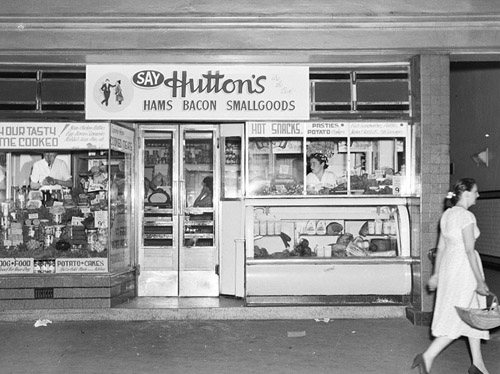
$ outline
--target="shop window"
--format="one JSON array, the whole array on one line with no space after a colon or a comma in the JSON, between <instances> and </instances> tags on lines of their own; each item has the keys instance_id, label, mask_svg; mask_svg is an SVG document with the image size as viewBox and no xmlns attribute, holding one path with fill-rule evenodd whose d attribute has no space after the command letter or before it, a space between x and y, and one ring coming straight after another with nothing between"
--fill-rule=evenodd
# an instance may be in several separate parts
<instances>
[{"instance_id":1,"label":"shop window","mask_svg":"<svg viewBox=\"0 0 500 374\"><path fill-rule=\"evenodd\" d=\"M296 123L250 122L247 127L247 186L246 193L248 197L296 197L305 195L309 197L360 196L391 196L411 195L410 181L406 171L410 156L409 139L410 135L408 122L392 121L318 121Z\"/></svg>"},{"instance_id":2,"label":"shop window","mask_svg":"<svg viewBox=\"0 0 500 374\"><path fill-rule=\"evenodd\" d=\"M34 70L0 70L0 114L7 114L11 117L16 115L33 117L42 116L58 115L82 117L84 112L85 80L85 70L55 71L42 69Z\"/></svg>"},{"instance_id":3,"label":"shop window","mask_svg":"<svg viewBox=\"0 0 500 374\"><path fill-rule=\"evenodd\" d=\"M358 117L364 114L377 117L396 118L407 118L410 113L410 84L408 68L404 66L390 69L378 70L367 70L331 71L319 69L312 69L310 74L311 96L311 117L333 118L338 115L344 118L353 117Z\"/></svg>"}]
</instances>

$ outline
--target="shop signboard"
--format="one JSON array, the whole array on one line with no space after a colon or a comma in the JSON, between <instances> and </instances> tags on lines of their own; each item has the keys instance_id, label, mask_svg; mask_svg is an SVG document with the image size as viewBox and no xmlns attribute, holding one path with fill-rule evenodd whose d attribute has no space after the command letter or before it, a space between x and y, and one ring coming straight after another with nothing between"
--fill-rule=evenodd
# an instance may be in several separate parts
<instances>
[{"instance_id":1,"label":"shop signboard","mask_svg":"<svg viewBox=\"0 0 500 374\"><path fill-rule=\"evenodd\" d=\"M269 121L261 122L253 121L247 123L247 136L252 137L300 137L304 136L325 137L367 137L371 138L388 137L407 137L408 125L406 122L346 122L324 121L302 122L286 122L282 121L276 122Z\"/></svg>"},{"instance_id":2,"label":"shop signboard","mask_svg":"<svg viewBox=\"0 0 500 374\"><path fill-rule=\"evenodd\" d=\"M17 150L26 149L32 150L55 149L65 149L69 150L80 149L105 149L109 148L109 132L110 124L105 122L97 123L87 122L83 123L55 122L4 122L0 124L0 149L8 150L13 149Z\"/></svg>"},{"instance_id":3,"label":"shop signboard","mask_svg":"<svg viewBox=\"0 0 500 374\"><path fill-rule=\"evenodd\" d=\"M33 273L34 269L34 258L0 258L0 275L7 274L29 274Z\"/></svg>"},{"instance_id":4,"label":"shop signboard","mask_svg":"<svg viewBox=\"0 0 500 374\"><path fill-rule=\"evenodd\" d=\"M309 68L304 66L222 65L172 65L166 64L144 65L102 65L86 65L86 95L85 104L87 120L262 120L309 120Z\"/></svg>"},{"instance_id":5,"label":"shop signboard","mask_svg":"<svg viewBox=\"0 0 500 374\"><path fill-rule=\"evenodd\" d=\"M108 258L56 258L55 271L57 273L97 273L108 272Z\"/></svg>"},{"instance_id":6,"label":"shop signboard","mask_svg":"<svg viewBox=\"0 0 500 374\"><path fill-rule=\"evenodd\" d=\"M134 154L134 134L133 130L122 127L115 124L111 124L110 133L110 143L111 149L121 152L129 154Z\"/></svg>"}]
</instances>

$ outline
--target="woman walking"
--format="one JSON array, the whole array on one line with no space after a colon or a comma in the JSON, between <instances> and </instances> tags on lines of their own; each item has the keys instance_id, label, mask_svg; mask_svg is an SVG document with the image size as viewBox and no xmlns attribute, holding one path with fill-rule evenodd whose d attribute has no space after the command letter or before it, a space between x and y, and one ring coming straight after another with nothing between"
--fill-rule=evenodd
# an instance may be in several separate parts
<instances>
[{"instance_id":1,"label":"woman walking","mask_svg":"<svg viewBox=\"0 0 500 374\"><path fill-rule=\"evenodd\" d=\"M474 205L479 194L477 185L474 179L464 178L457 182L447 197L447 209L443 214L440 221L440 234L434 272L428 283L430 290L437 290L436 300L431 328L432 334L435 338L425 352L416 356L411 368L419 367L420 373L425 374L429 373L434 360L440 352L456 339L463 335L468 338L472 360L472 364L468 370L469 374L489 374L485 366L481 351L481 339L489 339L489 332L471 327L461 320L454 306L478 308L486 308L486 296L490 293L485 281L481 261L479 255L475 249L475 242L480 233L473 213L468 210L470 206Z\"/></svg>"}]
</instances>

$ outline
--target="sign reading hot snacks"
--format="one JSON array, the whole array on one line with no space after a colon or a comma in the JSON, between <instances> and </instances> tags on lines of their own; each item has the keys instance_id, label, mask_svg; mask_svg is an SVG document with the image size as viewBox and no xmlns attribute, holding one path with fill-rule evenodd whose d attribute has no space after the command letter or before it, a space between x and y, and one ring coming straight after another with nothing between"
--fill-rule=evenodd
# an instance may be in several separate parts
<instances>
[{"instance_id":1,"label":"sign reading hot snacks","mask_svg":"<svg viewBox=\"0 0 500 374\"><path fill-rule=\"evenodd\" d=\"M155 119L242 120L284 120L291 119L300 120L309 119L309 67L290 66L235 65L231 66L193 65L88 65L86 73L86 119L147 120Z\"/></svg>"},{"instance_id":2,"label":"sign reading hot snacks","mask_svg":"<svg viewBox=\"0 0 500 374\"><path fill-rule=\"evenodd\" d=\"M56 260L56 273L85 273L104 272L108 271L108 258L61 258Z\"/></svg>"}]
</instances>

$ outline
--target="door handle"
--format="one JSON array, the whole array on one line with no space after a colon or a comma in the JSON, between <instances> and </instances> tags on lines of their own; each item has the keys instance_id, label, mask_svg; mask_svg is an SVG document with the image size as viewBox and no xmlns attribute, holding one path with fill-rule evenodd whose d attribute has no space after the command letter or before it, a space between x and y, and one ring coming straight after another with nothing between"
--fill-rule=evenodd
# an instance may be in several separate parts
<instances>
[{"instance_id":1,"label":"door handle","mask_svg":"<svg viewBox=\"0 0 500 374\"><path fill-rule=\"evenodd\" d=\"M185 184L184 180L181 180L176 183L178 183L178 187L177 191L179 198L177 199L178 201L178 205L177 214L181 216L184 216L185 212L185 205L186 201L185 192L185 187L184 189Z\"/></svg>"}]
</instances>

